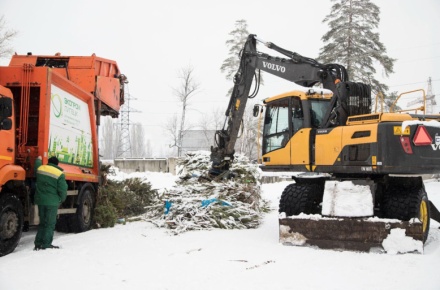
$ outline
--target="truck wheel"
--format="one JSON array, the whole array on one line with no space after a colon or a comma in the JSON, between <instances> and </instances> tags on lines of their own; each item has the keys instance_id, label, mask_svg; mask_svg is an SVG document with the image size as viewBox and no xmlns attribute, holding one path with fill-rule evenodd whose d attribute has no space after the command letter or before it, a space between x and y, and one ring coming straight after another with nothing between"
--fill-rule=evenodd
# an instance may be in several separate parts
<instances>
[{"instance_id":1,"label":"truck wheel","mask_svg":"<svg viewBox=\"0 0 440 290\"><path fill-rule=\"evenodd\" d=\"M76 214L72 218L70 226L74 232L83 232L88 230L91 228L92 224L94 205L94 194L93 190L89 187L87 187L80 196L80 200L78 201L78 205Z\"/></svg>"},{"instance_id":2,"label":"truck wheel","mask_svg":"<svg viewBox=\"0 0 440 290\"><path fill-rule=\"evenodd\" d=\"M68 214L61 214L63 215L59 215L56 225L56 231L60 232L64 232L67 233L71 232L70 227L70 220L72 217L72 215Z\"/></svg>"},{"instance_id":3,"label":"truck wheel","mask_svg":"<svg viewBox=\"0 0 440 290\"><path fill-rule=\"evenodd\" d=\"M279 212L285 212L287 216L295 215L299 215L300 213L311 214L316 214L321 212L320 205L322 201L323 194L322 187L316 184L298 184L294 183L287 186L284 190L281 196L279 208Z\"/></svg>"},{"instance_id":4,"label":"truck wheel","mask_svg":"<svg viewBox=\"0 0 440 290\"><path fill-rule=\"evenodd\" d=\"M10 253L15 249L18 244L21 237L23 225L23 208L21 203L19 199L14 195L5 194L0 197L0 256L6 255Z\"/></svg>"},{"instance_id":5,"label":"truck wheel","mask_svg":"<svg viewBox=\"0 0 440 290\"><path fill-rule=\"evenodd\" d=\"M423 241L425 242L429 234L430 218L430 212L428 196L423 186L405 188L398 186L390 186L384 194L382 208L383 216L386 218L403 220L404 221L408 221L413 218L417 218L422 222L423 236L424 236Z\"/></svg>"}]
</instances>

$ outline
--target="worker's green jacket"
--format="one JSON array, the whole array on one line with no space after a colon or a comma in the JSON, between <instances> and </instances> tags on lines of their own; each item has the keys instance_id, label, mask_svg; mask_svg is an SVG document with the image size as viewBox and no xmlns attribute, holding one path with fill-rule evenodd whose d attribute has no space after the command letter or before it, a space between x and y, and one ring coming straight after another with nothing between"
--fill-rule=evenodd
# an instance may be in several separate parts
<instances>
[{"instance_id":1,"label":"worker's green jacket","mask_svg":"<svg viewBox=\"0 0 440 290\"><path fill-rule=\"evenodd\" d=\"M49 163L46 165L41 165L41 160L37 159L35 169L37 170L36 175L37 178L36 187L35 204L40 205L53 206L57 206L65 200L67 195L67 185L63 171L63 169L53 164Z\"/></svg>"}]
</instances>

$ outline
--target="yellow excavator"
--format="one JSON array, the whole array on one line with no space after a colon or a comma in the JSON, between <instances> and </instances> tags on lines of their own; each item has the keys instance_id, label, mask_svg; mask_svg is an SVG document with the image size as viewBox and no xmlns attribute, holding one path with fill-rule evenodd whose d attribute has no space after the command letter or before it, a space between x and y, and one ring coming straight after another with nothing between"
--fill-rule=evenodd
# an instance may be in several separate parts
<instances>
[{"instance_id":1,"label":"yellow excavator","mask_svg":"<svg viewBox=\"0 0 440 290\"><path fill-rule=\"evenodd\" d=\"M254 97L258 91L260 70L297 84L298 89L265 99L262 104L254 106L254 115L257 116L264 111L264 122L262 138L262 159L261 170L266 171L291 172L293 180L282 192L279 207L280 242L286 244L315 246L322 248L368 251L375 248L383 248L383 243L397 228L422 246L428 236L431 218L440 222L440 213L427 197L422 175L440 173L440 115L411 114L407 113L371 113L371 88L366 84L349 81L346 69L340 64L323 64L260 39L253 35L249 35L240 54L240 65L234 79L234 86L226 112L225 126L216 132L215 145L211 147L212 166L209 173L213 178L231 178L229 168L234 159L234 148L239 132L248 99ZM257 41L286 57L276 57L257 51ZM253 86L254 92L249 94Z\"/></svg>"}]
</instances>

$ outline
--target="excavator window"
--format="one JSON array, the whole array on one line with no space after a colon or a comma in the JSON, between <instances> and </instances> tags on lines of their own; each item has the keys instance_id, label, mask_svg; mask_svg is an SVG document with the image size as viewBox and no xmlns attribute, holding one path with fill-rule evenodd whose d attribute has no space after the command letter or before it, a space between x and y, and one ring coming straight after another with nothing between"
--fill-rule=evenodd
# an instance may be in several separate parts
<instances>
[{"instance_id":1,"label":"excavator window","mask_svg":"<svg viewBox=\"0 0 440 290\"><path fill-rule=\"evenodd\" d=\"M323 119L325 115L330 104L328 100L312 99L310 103L311 105L310 111L311 115L311 126L314 128L318 128L323 125Z\"/></svg>"},{"instance_id":2,"label":"excavator window","mask_svg":"<svg viewBox=\"0 0 440 290\"><path fill-rule=\"evenodd\" d=\"M291 136L291 126L289 108L289 98L279 100L275 101L267 105L264 128L263 129L263 154L270 152L274 150L279 149L285 146L289 140Z\"/></svg>"},{"instance_id":3,"label":"excavator window","mask_svg":"<svg viewBox=\"0 0 440 290\"><path fill-rule=\"evenodd\" d=\"M304 116L302 107L300 99L298 97L294 97L293 99L292 97L292 120L293 130L294 134L300 129L304 127Z\"/></svg>"}]
</instances>

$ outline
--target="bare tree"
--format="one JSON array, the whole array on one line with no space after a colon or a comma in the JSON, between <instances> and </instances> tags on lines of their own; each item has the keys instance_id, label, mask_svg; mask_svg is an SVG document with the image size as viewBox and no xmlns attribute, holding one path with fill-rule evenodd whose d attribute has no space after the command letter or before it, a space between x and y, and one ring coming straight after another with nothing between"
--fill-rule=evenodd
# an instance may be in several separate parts
<instances>
[{"instance_id":1,"label":"bare tree","mask_svg":"<svg viewBox=\"0 0 440 290\"><path fill-rule=\"evenodd\" d=\"M143 126L139 123L134 123L131 127L130 133L132 157L145 157L146 150L145 139L145 134Z\"/></svg>"},{"instance_id":2,"label":"bare tree","mask_svg":"<svg viewBox=\"0 0 440 290\"><path fill-rule=\"evenodd\" d=\"M258 102L250 99L247 107L245 110L239 136L235 145L235 152L245 155L251 160L258 159L258 141L259 143L258 137L262 135L258 123L259 119L253 116L253 105ZM212 135L212 130L219 130L223 128L226 117L221 108L216 108L210 113L204 114L200 119L197 126L204 132L207 142L213 145L215 141ZM257 134L259 130L261 134Z\"/></svg>"},{"instance_id":3,"label":"bare tree","mask_svg":"<svg viewBox=\"0 0 440 290\"><path fill-rule=\"evenodd\" d=\"M251 160L257 159L258 157L257 147L257 142L260 142L259 137L262 135L257 132L261 130L258 125L258 118L253 116L253 102L250 102L248 107L245 111L244 115L241 129L241 133L237 141L235 148L236 151L246 156Z\"/></svg>"},{"instance_id":4,"label":"bare tree","mask_svg":"<svg viewBox=\"0 0 440 290\"><path fill-rule=\"evenodd\" d=\"M151 158L152 156L153 158L153 151L151 143L149 139L147 139L146 142L144 151L145 153L145 157Z\"/></svg>"},{"instance_id":5,"label":"bare tree","mask_svg":"<svg viewBox=\"0 0 440 290\"><path fill-rule=\"evenodd\" d=\"M178 123L178 119L176 114L175 114L170 118L169 118L164 128L169 135L171 139L171 141L170 148L179 146L179 136Z\"/></svg>"},{"instance_id":6,"label":"bare tree","mask_svg":"<svg viewBox=\"0 0 440 290\"><path fill-rule=\"evenodd\" d=\"M105 117L100 120L102 120L100 128L100 153L103 157L105 159L113 160L116 156L119 140L120 130L120 126L116 126L113 118L109 117Z\"/></svg>"},{"instance_id":7,"label":"bare tree","mask_svg":"<svg viewBox=\"0 0 440 290\"><path fill-rule=\"evenodd\" d=\"M9 56L13 53L13 49L10 43L11 43L13 39L17 36L18 32L16 30L10 29L7 26L6 20L5 19L3 14L1 17L0 15L0 58L4 58Z\"/></svg>"},{"instance_id":8,"label":"bare tree","mask_svg":"<svg viewBox=\"0 0 440 290\"><path fill-rule=\"evenodd\" d=\"M203 114L201 118L199 119L198 126L203 132L205 137L208 144L211 143L214 145L214 140L212 135L210 132L221 129L223 125L225 119L224 110L218 107L214 109L209 113L207 113Z\"/></svg>"},{"instance_id":9,"label":"bare tree","mask_svg":"<svg viewBox=\"0 0 440 290\"><path fill-rule=\"evenodd\" d=\"M105 159L111 160L115 158L117 154L120 135L120 127L117 123L115 119L109 117L105 117L101 123L100 130L100 152L101 156ZM147 157L152 155L152 150L151 145L149 141L145 142L145 133L144 128L141 124L138 123L131 125L130 134L131 153L132 157Z\"/></svg>"},{"instance_id":10,"label":"bare tree","mask_svg":"<svg viewBox=\"0 0 440 290\"><path fill-rule=\"evenodd\" d=\"M174 95L178 97L182 104L182 110L180 122L179 127L179 131L177 137L177 141L175 138L175 144L178 150L177 155L180 156L181 154L181 148L184 131L186 130L185 118L187 109L189 105L188 100L196 94L200 87L199 83L195 80L194 75L194 68L189 65L181 69L178 74L178 78L180 79L180 83L178 87L173 89ZM174 122L177 126L177 116Z\"/></svg>"}]
</instances>

